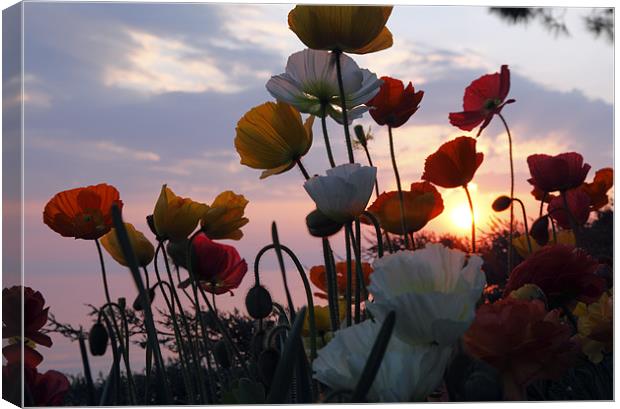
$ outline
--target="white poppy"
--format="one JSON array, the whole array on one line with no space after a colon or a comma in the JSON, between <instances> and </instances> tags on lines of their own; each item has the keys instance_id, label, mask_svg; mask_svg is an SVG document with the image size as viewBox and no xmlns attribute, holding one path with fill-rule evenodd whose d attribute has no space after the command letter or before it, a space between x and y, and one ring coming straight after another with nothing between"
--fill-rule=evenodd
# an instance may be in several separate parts
<instances>
[{"instance_id":1,"label":"white poppy","mask_svg":"<svg viewBox=\"0 0 620 409\"><path fill-rule=\"evenodd\" d=\"M327 51L307 49L293 54L289 57L286 67L285 73L273 77L266 83L266 88L277 100L286 102L296 107L299 111L322 117L321 103L326 104L326 113L342 124L342 112L336 66L331 53ZM354 119L360 118L368 109L364 104L370 100L379 92L382 82L375 74L366 69L360 69L353 59L343 53L341 57L341 65L344 91L349 123Z\"/></svg>"},{"instance_id":2,"label":"white poppy","mask_svg":"<svg viewBox=\"0 0 620 409\"><path fill-rule=\"evenodd\" d=\"M437 346L415 346L404 343L392 335L379 369L367 395L368 401L383 402L397 402L422 401L439 386L451 356L452 348L441 348ZM324 347L318 351L318 355L313 364L313 377L334 390L346 390L353 391L359 379L379 331L381 324L367 320L359 324L337 331L334 338Z\"/></svg>"},{"instance_id":3,"label":"white poppy","mask_svg":"<svg viewBox=\"0 0 620 409\"><path fill-rule=\"evenodd\" d=\"M357 217L365 210L373 190L377 171L376 167L362 166L356 163L355 164L345 164L326 170L327 176L315 176L305 182L303 186L315 203L318 209L329 218L341 224L352 220Z\"/></svg>"},{"instance_id":4,"label":"white poppy","mask_svg":"<svg viewBox=\"0 0 620 409\"><path fill-rule=\"evenodd\" d=\"M483 261L479 256L472 255L467 260L464 252L447 248L439 244L427 244L426 248L414 251L401 251L382 257L374 262L368 289L373 296L373 302L366 302L367 309L380 321L392 310L396 311L396 322L394 332L402 341L412 344L423 344L436 343L442 346L453 345L469 327L475 316L475 306L481 295L486 282L485 276L481 269Z\"/></svg>"}]
</instances>

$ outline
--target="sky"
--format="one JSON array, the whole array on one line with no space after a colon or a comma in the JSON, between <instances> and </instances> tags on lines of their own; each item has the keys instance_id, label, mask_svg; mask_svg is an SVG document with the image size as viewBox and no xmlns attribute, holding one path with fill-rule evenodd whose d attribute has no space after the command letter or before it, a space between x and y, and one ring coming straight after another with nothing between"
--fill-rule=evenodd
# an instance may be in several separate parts
<instances>
[{"instance_id":1,"label":"sky","mask_svg":"<svg viewBox=\"0 0 620 409\"><path fill-rule=\"evenodd\" d=\"M124 218L153 239L145 223L165 182L179 195L209 204L220 191L232 190L250 200L246 213L251 222L243 228L245 238L233 244L251 265L258 250L270 242L270 222L276 221L282 242L295 251L305 268L322 263L320 240L309 237L303 219L314 206L302 186L303 178L297 169L259 181L260 171L241 166L233 144L236 122L250 108L272 99L264 87L270 76L282 73L289 55L305 48L285 23L291 5L136 4L116 3L26 3L24 20L25 138L24 266L25 284L43 292L52 313L61 321L89 327L87 303L102 304L104 299L95 244L61 237L42 223L42 210L49 199L58 191L104 182L117 186L124 204ZM537 204L529 194L527 159L529 154L579 151L594 170L613 165L613 45L585 31L583 20L589 9L557 9L569 28L571 35L555 37L535 21L527 25L509 26L483 7L396 6L387 24L394 36L393 48L353 59L379 76L387 75L408 81L426 92L420 109L408 123L394 131L397 158L404 186L420 179L425 158L450 139L467 133L449 125L447 113L461 110L463 89L473 80L508 63L512 81L510 96L517 101L503 110L514 137L516 196L524 200L530 215L536 214ZM500 121L494 121L478 140L478 149L486 155L472 186L479 227L485 229L493 199L509 190L508 140ZM444 213L428 224L427 230L468 234L466 198L461 189L440 189L445 203ZM371 128L375 138L370 144L382 190L393 190L396 186L390 164L387 133L366 114L358 123ZM73 373L80 371L78 345L53 335L54 347L40 351L46 356L42 367ZM128 272L105 254L113 298L126 297L131 303L137 294ZM317 120L313 147L303 161L310 173L323 174L328 165ZM261 266L261 276L276 300L285 300L274 255L268 255ZM224 309L240 308L252 281L250 273L233 296L219 295L217 304ZM342 128L330 122L329 130L338 164L347 161ZM295 305L305 305L300 279L291 275ZM109 357L92 359L95 372L108 370ZM333 239L336 254L343 255L343 238ZM19 83L17 79L5 78L8 87ZM355 154L363 162L362 151Z\"/></svg>"}]
</instances>

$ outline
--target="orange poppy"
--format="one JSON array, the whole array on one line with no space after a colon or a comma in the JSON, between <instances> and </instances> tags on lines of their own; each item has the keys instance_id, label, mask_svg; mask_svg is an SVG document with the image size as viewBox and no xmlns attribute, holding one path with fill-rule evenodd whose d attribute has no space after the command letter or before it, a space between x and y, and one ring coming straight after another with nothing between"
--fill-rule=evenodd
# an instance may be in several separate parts
<instances>
[{"instance_id":1,"label":"orange poppy","mask_svg":"<svg viewBox=\"0 0 620 409\"><path fill-rule=\"evenodd\" d=\"M326 270L324 265L318 265L320 266L315 266L310 269L310 280L314 285L323 291L323 293L315 293L316 297L327 299L327 295L328 287ZM336 262L336 276L338 295L344 296L346 292L347 282L347 266L346 262ZM362 271L365 285L368 286L369 282L369 277L373 270L369 263L363 262L362 265ZM355 261L352 261L352 287L355 288L357 280Z\"/></svg>"},{"instance_id":2,"label":"orange poppy","mask_svg":"<svg viewBox=\"0 0 620 409\"><path fill-rule=\"evenodd\" d=\"M605 206L609 201L607 193L609 189L613 186L613 168L602 168L596 172L592 183L585 183L581 185L581 190L588 194L591 204L593 210L597 210Z\"/></svg>"},{"instance_id":3,"label":"orange poppy","mask_svg":"<svg viewBox=\"0 0 620 409\"><path fill-rule=\"evenodd\" d=\"M56 232L65 237L95 240L109 232L112 227L111 207L114 203L121 208L123 204L119 197L119 192L114 186L103 183L97 185L82 187L64 191L58 193L46 204L43 215L44 223Z\"/></svg>"},{"instance_id":4,"label":"orange poppy","mask_svg":"<svg viewBox=\"0 0 620 409\"><path fill-rule=\"evenodd\" d=\"M431 183L427 182L411 183L410 191L403 191L403 199L405 214L405 222L408 233L419 231L431 220L441 214L444 208L443 201L441 195ZM401 221L400 204L399 196L397 191L383 192L367 210L374 214L379 220L382 227L390 233L399 234L403 234Z\"/></svg>"},{"instance_id":5,"label":"orange poppy","mask_svg":"<svg viewBox=\"0 0 620 409\"><path fill-rule=\"evenodd\" d=\"M484 157L483 153L476 152L476 139L469 137L461 136L440 146L436 152L427 157L422 178L436 185L446 188L453 188L461 186L466 186L473 178L476 171L481 164Z\"/></svg>"}]
</instances>

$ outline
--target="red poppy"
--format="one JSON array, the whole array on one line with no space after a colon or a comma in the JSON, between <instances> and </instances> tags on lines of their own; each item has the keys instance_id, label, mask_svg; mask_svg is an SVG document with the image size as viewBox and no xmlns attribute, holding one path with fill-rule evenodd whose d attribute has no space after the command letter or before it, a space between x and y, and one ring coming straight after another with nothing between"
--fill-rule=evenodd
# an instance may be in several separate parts
<instances>
[{"instance_id":1,"label":"red poppy","mask_svg":"<svg viewBox=\"0 0 620 409\"><path fill-rule=\"evenodd\" d=\"M205 233L200 233L192 240L193 258L193 271L197 278L201 283L206 291L216 294L223 294L237 288L240 284L248 269L246 261L241 258L237 250L232 246L213 242Z\"/></svg>"},{"instance_id":2,"label":"red poppy","mask_svg":"<svg viewBox=\"0 0 620 409\"><path fill-rule=\"evenodd\" d=\"M22 343L14 343L6 346L2 349L2 353L6 360L8 365L15 364L20 365L22 356ZM25 345L23 349L24 357L24 364L26 367L35 368L43 361L43 356L38 352L34 349L26 345Z\"/></svg>"},{"instance_id":3,"label":"red poppy","mask_svg":"<svg viewBox=\"0 0 620 409\"><path fill-rule=\"evenodd\" d=\"M593 183L586 183L582 184L581 188L590 198L592 210L597 210L605 206L609 202L607 193L613 185L613 168L604 168L596 171Z\"/></svg>"},{"instance_id":4,"label":"red poppy","mask_svg":"<svg viewBox=\"0 0 620 409\"><path fill-rule=\"evenodd\" d=\"M564 199L561 195L553 197L549 203L548 208L549 216L561 227L565 229L569 229L572 227L570 217L572 216L577 224L581 226L587 222L590 212L590 196L581 189L573 189L565 192L568 208L571 215L566 211Z\"/></svg>"},{"instance_id":5,"label":"red poppy","mask_svg":"<svg viewBox=\"0 0 620 409\"><path fill-rule=\"evenodd\" d=\"M583 164L583 157L579 153L573 152L569 152L553 156L541 154L530 155L527 159L528 166L532 177L527 182L545 192L564 191L578 187L583 183L591 167L588 163Z\"/></svg>"},{"instance_id":6,"label":"red poppy","mask_svg":"<svg viewBox=\"0 0 620 409\"><path fill-rule=\"evenodd\" d=\"M393 128L399 127L406 123L411 116L417 111L424 94L423 90L416 93L411 81L405 89L403 81L385 76L381 78L383 83L378 94L365 104L370 107L370 114L375 121L380 125L387 125Z\"/></svg>"},{"instance_id":7,"label":"red poppy","mask_svg":"<svg viewBox=\"0 0 620 409\"><path fill-rule=\"evenodd\" d=\"M449 114L449 119L451 124L463 130L470 131L482 123L477 135L479 136L482 131L490 122L495 114L499 114L505 105L514 102L514 98L504 101L508 94L510 87L510 73L507 65L502 65L499 73L489 74L483 76L473 81L465 90L463 101L463 112L454 112Z\"/></svg>"},{"instance_id":8,"label":"red poppy","mask_svg":"<svg viewBox=\"0 0 620 409\"><path fill-rule=\"evenodd\" d=\"M50 337L40 331L47 322L49 307L44 309L45 301L41 293L29 287L23 287L23 298L22 298L22 286L12 286L14 287L2 289L2 313L3 327L2 334L3 338L22 337L21 329L22 325L21 316L22 301L24 310L23 322L24 328L24 336L31 341L47 347L52 346L52 341Z\"/></svg>"},{"instance_id":9,"label":"red poppy","mask_svg":"<svg viewBox=\"0 0 620 409\"><path fill-rule=\"evenodd\" d=\"M543 302L536 300L520 300L510 297L494 303L481 305L477 310L475 320L463 337L464 346L469 354L488 363L500 371L504 385L504 394L506 399L522 399L527 385L533 381L541 379L558 379L573 365L578 346L570 340L571 328L560 321L558 309L547 313Z\"/></svg>"},{"instance_id":10,"label":"red poppy","mask_svg":"<svg viewBox=\"0 0 620 409\"><path fill-rule=\"evenodd\" d=\"M41 375L35 367L23 367L23 378L32 400L31 406L59 406L63 404L64 397L68 392L70 388L70 384L66 376L59 372L54 370L49 370ZM18 363L10 362L2 367L3 397L18 406L21 406L21 369Z\"/></svg>"},{"instance_id":11,"label":"red poppy","mask_svg":"<svg viewBox=\"0 0 620 409\"><path fill-rule=\"evenodd\" d=\"M544 201L545 203L549 203L556 195L551 194L543 191L539 188L536 186L534 186L531 192L531 195L538 201Z\"/></svg>"},{"instance_id":12,"label":"red poppy","mask_svg":"<svg viewBox=\"0 0 620 409\"><path fill-rule=\"evenodd\" d=\"M109 232L112 227L111 207L115 204L122 208L123 203L119 198L119 193L115 187L103 183L96 185L68 190L58 193L46 204L43 215L44 223L56 232L65 237L73 237L77 239L97 239Z\"/></svg>"},{"instance_id":13,"label":"red poppy","mask_svg":"<svg viewBox=\"0 0 620 409\"><path fill-rule=\"evenodd\" d=\"M534 284L542 289L552 307L558 307L574 300L590 303L597 300L605 289L605 280L595 273L598 267L598 262L582 249L567 245L558 244L546 246L530 256L514 268L510 275L504 291L504 297L526 284Z\"/></svg>"},{"instance_id":14,"label":"red poppy","mask_svg":"<svg viewBox=\"0 0 620 409\"><path fill-rule=\"evenodd\" d=\"M441 214L444 208L443 201L441 195L431 183L427 182L418 182L411 185L410 191L403 191L403 200L405 212L405 221L407 233L419 231L431 220ZM367 210L374 214L379 220L382 227L390 233L399 234L403 234L402 228L399 196L397 191L383 192Z\"/></svg>"},{"instance_id":15,"label":"red poppy","mask_svg":"<svg viewBox=\"0 0 620 409\"><path fill-rule=\"evenodd\" d=\"M314 285L323 291L323 293L316 293L314 294L320 298L327 299L327 295L328 287L326 270L324 265L318 265L320 266L315 266L310 269L310 280ZM346 293L347 281L347 262L336 262L336 278L338 295L343 297ZM362 265L362 272L364 280L364 283L367 287L369 283L369 277L373 270L369 263L363 262ZM352 288L355 288L357 281L356 266L355 261L352 261Z\"/></svg>"},{"instance_id":16,"label":"red poppy","mask_svg":"<svg viewBox=\"0 0 620 409\"><path fill-rule=\"evenodd\" d=\"M421 178L441 187L450 188L465 186L471 181L476 171L481 164L484 157L483 153L476 152L476 139L470 137L462 136L445 143L434 153L427 157L423 174Z\"/></svg>"}]
</instances>

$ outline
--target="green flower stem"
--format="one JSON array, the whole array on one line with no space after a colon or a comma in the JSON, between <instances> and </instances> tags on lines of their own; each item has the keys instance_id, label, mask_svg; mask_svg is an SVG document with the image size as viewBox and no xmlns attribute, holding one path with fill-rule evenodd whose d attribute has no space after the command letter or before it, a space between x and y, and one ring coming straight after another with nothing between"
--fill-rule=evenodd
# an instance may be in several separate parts
<instances>
[{"instance_id":1,"label":"green flower stem","mask_svg":"<svg viewBox=\"0 0 620 409\"><path fill-rule=\"evenodd\" d=\"M334 280L335 272L332 265L331 258L331 251L329 241L326 237L322 238L324 263L326 273L328 305L330 314L331 331L334 332L338 329L339 319L337 306L338 300L337 288L334 288L332 281Z\"/></svg>"},{"instance_id":2,"label":"green flower stem","mask_svg":"<svg viewBox=\"0 0 620 409\"><path fill-rule=\"evenodd\" d=\"M206 325L205 325L201 307L198 296L198 290L195 282L191 280L191 284L193 296L193 303L195 310L195 318L197 326L196 332L198 333L198 326L202 335L203 346L206 360L207 379L206 377L207 387L206 403L210 404L214 402L215 392L213 388L213 383L210 378L213 373L209 356L209 352L212 348L210 342Z\"/></svg>"},{"instance_id":3,"label":"green flower stem","mask_svg":"<svg viewBox=\"0 0 620 409\"><path fill-rule=\"evenodd\" d=\"M528 248L530 255L532 252L532 247L531 240L529 232L528 223L526 213L526 211L523 203L520 199L516 198L511 199L519 203L522 210L522 212L524 223L525 232L527 240ZM512 246L512 240L508 245Z\"/></svg>"},{"instance_id":4,"label":"green flower stem","mask_svg":"<svg viewBox=\"0 0 620 409\"><path fill-rule=\"evenodd\" d=\"M327 115L326 111L327 103L321 102L321 120L322 128L328 159L331 167L333 168L335 167L335 163L332 152L328 134L326 120Z\"/></svg>"},{"instance_id":5,"label":"green flower stem","mask_svg":"<svg viewBox=\"0 0 620 409\"><path fill-rule=\"evenodd\" d=\"M575 218L569 206L566 192L562 190L561 194L563 201L564 207L568 215L571 226L575 236L576 247L582 247L581 239L581 231L580 227Z\"/></svg>"},{"instance_id":6,"label":"green flower stem","mask_svg":"<svg viewBox=\"0 0 620 409\"><path fill-rule=\"evenodd\" d=\"M545 201L548 196L548 193L544 191L543 196L540 202L539 214L539 218L542 217L543 213L543 208Z\"/></svg>"},{"instance_id":7,"label":"green flower stem","mask_svg":"<svg viewBox=\"0 0 620 409\"><path fill-rule=\"evenodd\" d=\"M144 307L144 320L147 333L147 339L151 346L154 352L157 371L157 377L159 386L158 393L161 397L160 402L164 404L172 403L170 387L165 376L165 368L158 340L152 312L148 290L144 287L138 266L137 260L134 253L122 219L121 212L118 206L112 205L112 218L119 243L124 257L129 263L129 267L141 298L141 301Z\"/></svg>"},{"instance_id":8,"label":"green flower stem","mask_svg":"<svg viewBox=\"0 0 620 409\"><path fill-rule=\"evenodd\" d=\"M308 307L308 316L309 322L311 350L311 361L316 357L316 325L314 311L314 305L311 288L303 266L293 251L285 245L279 244L280 249L288 255L295 265L297 269L303 284L307 299ZM265 253L267 251L271 249L277 250L277 245L273 243L262 248L257 255L255 261L255 272L259 267L260 260Z\"/></svg>"},{"instance_id":9,"label":"green flower stem","mask_svg":"<svg viewBox=\"0 0 620 409\"><path fill-rule=\"evenodd\" d=\"M510 226L509 239L508 254L509 262L508 266L510 272L512 269L512 241L514 233L514 208L513 204L514 200L514 188L515 182L514 171L513 154L513 150L512 137L508 126L502 114L498 112L498 115L502 122L505 128L507 134L508 140L509 150L510 172L511 177L510 182L510 196L511 200L510 211Z\"/></svg>"},{"instance_id":10,"label":"green flower stem","mask_svg":"<svg viewBox=\"0 0 620 409\"><path fill-rule=\"evenodd\" d=\"M295 161L301 172L306 180L310 179L310 177L307 171L302 163L300 158L297 158Z\"/></svg>"},{"instance_id":11,"label":"green flower stem","mask_svg":"<svg viewBox=\"0 0 620 409\"><path fill-rule=\"evenodd\" d=\"M115 403L120 404L118 397L120 396L118 395L120 388L120 367L118 364L120 361L120 356L118 348L117 339L117 335L114 331L111 321L108 317L106 313L102 311L101 315L103 318L110 336L110 341L113 357L113 365L108 380L110 383L110 378L114 381L115 399ZM111 318L115 316L112 311L111 313ZM106 402L100 403L100 405L105 405ZM102 398L106 395L102 394Z\"/></svg>"},{"instance_id":12,"label":"green flower stem","mask_svg":"<svg viewBox=\"0 0 620 409\"><path fill-rule=\"evenodd\" d=\"M120 351L122 356L127 374L130 404L135 404L136 394L135 385L130 365L128 353L125 349L124 345L120 342ZM104 261L103 254L99 240L95 238L95 242L99 258L106 300L106 304L112 304L107 279L107 275ZM111 317L111 322L114 330L120 340L120 330L115 316L113 313Z\"/></svg>"},{"instance_id":13,"label":"green flower stem","mask_svg":"<svg viewBox=\"0 0 620 409\"><path fill-rule=\"evenodd\" d=\"M351 309L352 297L352 266L351 243L351 236L349 223L347 222L345 230L345 239L346 261L346 267L347 271L346 282L345 298L346 302L346 323L347 327L352 325Z\"/></svg>"},{"instance_id":14,"label":"green flower stem","mask_svg":"<svg viewBox=\"0 0 620 409\"><path fill-rule=\"evenodd\" d=\"M87 387L87 401L89 406L95 406L95 393L89 361L85 342L84 337L85 339L84 333L80 330L78 337L81 358L82 358L83 369Z\"/></svg>"},{"instance_id":15,"label":"green flower stem","mask_svg":"<svg viewBox=\"0 0 620 409\"><path fill-rule=\"evenodd\" d=\"M340 103L341 103L343 124L348 155L349 163L354 163L355 161L352 146L351 138L349 129L349 125L347 109L346 104L346 97L344 89L340 58L342 51L338 50L334 50L333 52L335 59L339 89Z\"/></svg>"},{"instance_id":16,"label":"green flower stem","mask_svg":"<svg viewBox=\"0 0 620 409\"><path fill-rule=\"evenodd\" d=\"M476 253L476 247L475 226L475 217L473 204L469 190L466 184L463 187L466 193L470 209L471 215L471 233L472 249L472 253ZM510 242L509 246L510 248L511 244Z\"/></svg>"},{"instance_id":17,"label":"green flower stem","mask_svg":"<svg viewBox=\"0 0 620 409\"><path fill-rule=\"evenodd\" d=\"M401 224L405 242L405 246L408 250L409 246L409 239L407 235L407 229L405 216L404 199L399 172L396 161L393 138L392 131L392 127L388 125L389 144L391 160L397 184L397 188L399 197L400 208L401 218Z\"/></svg>"},{"instance_id":18,"label":"green flower stem","mask_svg":"<svg viewBox=\"0 0 620 409\"><path fill-rule=\"evenodd\" d=\"M371 221L375 229L376 236L377 242L377 254L379 258L383 257L384 253L383 242L381 234L381 230L379 222L375 215L365 210L362 214ZM388 240L389 243L389 237Z\"/></svg>"}]
</instances>

